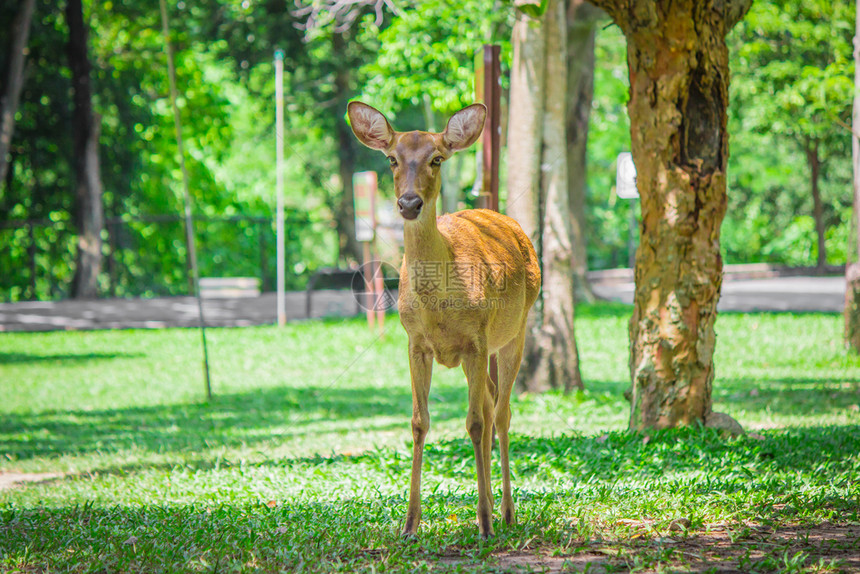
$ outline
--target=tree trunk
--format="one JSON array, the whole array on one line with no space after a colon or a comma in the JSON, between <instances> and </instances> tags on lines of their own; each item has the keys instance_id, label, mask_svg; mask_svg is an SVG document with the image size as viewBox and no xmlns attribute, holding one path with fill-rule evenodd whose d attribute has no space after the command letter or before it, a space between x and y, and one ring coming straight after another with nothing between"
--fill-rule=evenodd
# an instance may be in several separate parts
<instances>
[{"instance_id":1,"label":"tree trunk","mask_svg":"<svg viewBox=\"0 0 860 574\"><path fill-rule=\"evenodd\" d=\"M571 229L567 173L566 107L567 101L566 18L564 4L558 0L550 0L542 21L543 35L534 34L530 23L522 19L514 26L530 26L526 29L515 30L515 71L512 75L511 116L509 142L509 172L508 211L520 219L525 231L532 238L541 261L543 282L538 313L534 313L518 384L528 391L541 391L551 388L569 389L582 387L573 327L574 309L571 261ZM514 86L514 82L534 81L536 67L545 67L539 77L543 86ZM527 45L526 40L540 42L542 46ZM525 55L535 59L526 62ZM519 194L521 189L532 193Z\"/></svg>"},{"instance_id":2,"label":"tree trunk","mask_svg":"<svg viewBox=\"0 0 860 574\"><path fill-rule=\"evenodd\" d=\"M853 215L850 227L848 254L846 269L845 333L847 346L860 354L860 140L857 135L860 131L860 98L857 93L860 88L860 2L857 2L856 11L855 36L854 42L855 88L852 123L853 127L852 140L853 180Z\"/></svg>"},{"instance_id":3,"label":"tree trunk","mask_svg":"<svg viewBox=\"0 0 860 574\"><path fill-rule=\"evenodd\" d=\"M808 139L805 143L805 149L808 166L810 170L810 182L813 201L813 216L815 224L817 239L817 258L816 267L819 273L823 272L826 265L825 225L823 217L823 208L819 186L820 174L819 140L815 139Z\"/></svg>"},{"instance_id":4,"label":"tree trunk","mask_svg":"<svg viewBox=\"0 0 860 574\"><path fill-rule=\"evenodd\" d=\"M513 56L510 85L510 117L508 125L507 193L506 206L507 214L516 219L532 242L537 252L541 254L541 236L540 232L541 210L540 200L542 135L545 100L544 86L546 42L541 21L532 19L519 13L513 27L511 40ZM539 297L528 318L528 333L526 339L522 364L518 375L517 386L520 390L528 390L536 357L536 333L541 322L541 299Z\"/></svg>"},{"instance_id":5,"label":"tree trunk","mask_svg":"<svg viewBox=\"0 0 860 574\"><path fill-rule=\"evenodd\" d=\"M711 413L711 391L714 375L715 318L722 276L719 236L726 205L728 58L725 35L748 8L749 1L644 1L631 4L620 1L596 0L619 25L627 37L630 84L629 110L633 156L637 167L637 184L641 198L640 243L635 264L635 307L630 323L630 368L633 388L629 429L664 428L703 422Z\"/></svg>"},{"instance_id":6,"label":"tree trunk","mask_svg":"<svg viewBox=\"0 0 860 574\"><path fill-rule=\"evenodd\" d=\"M567 124L566 128L567 142L567 163L569 198L571 217L571 237L573 277L576 300L591 302L596 300L586 276L587 270L586 198L587 184L587 142L589 119L593 96L595 34L597 21L602 12L583 0L570 0L567 12Z\"/></svg>"},{"instance_id":7,"label":"tree trunk","mask_svg":"<svg viewBox=\"0 0 860 574\"><path fill-rule=\"evenodd\" d=\"M355 138L350 128L343 118L351 94L350 83L350 69L342 61L335 72L335 100L337 104L334 109L338 151L339 173L342 184L342 192L336 212L337 228L339 236L340 260L352 259L360 262L362 250L355 236L354 194L352 177L355 171ZM343 54L346 50L346 42L341 33L333 33L332 38L334 53Z\"/></svg>"},{"instance_id":8,"label":"tree trunk","mask_svg":"<svg viewBox=\"0 0 860 574\"><path fill-rule=\"evenodd\" d=\"M3 86L3 92L0 96L0 182L6 181L9 166L8 157L15 125L15 115L18 107L20 94L23 86L26 49L35 4L35 0L24 0L20 6L17 14L11 26L11 35L6 74Z\"/></svg>"},{"instance_id":9,"label":"tree trunk","mask_svg":"<svg viewBox=\"0 0 860 574\"><path fill-rule=\"evenodd\" d=\"M549 0L544 24L546 28L546 98L543 133L543 162L544 170L541 190L543 209L543 217L541 249L543 314L538 345L539 350L532 383L558 389L583 388L579 365L578 352L574 336L574 286L571 280L572 274L571 208L569 202L567 135L566 131L567 109L567 21L564 2L560 0Z\"/></svg>"},{"instance_id":10,"label":"tree trunk","mask_svg":"<svg viewBox=\"0 0 860 574\"><path fill-rule=\"evenodd\" d=\"M84 20L81 0L69 0L65 10L69 29L68 55L72 76L74 107L73 126L75 181L78 233L77 265L72 287L72 298L95 298L98 294L98 278L102 263L102 247L101 232L104 224L98 146L100 131L100 117L92 111L92 95L87 43L88 34Z\"/></svg>"}]
</instances>

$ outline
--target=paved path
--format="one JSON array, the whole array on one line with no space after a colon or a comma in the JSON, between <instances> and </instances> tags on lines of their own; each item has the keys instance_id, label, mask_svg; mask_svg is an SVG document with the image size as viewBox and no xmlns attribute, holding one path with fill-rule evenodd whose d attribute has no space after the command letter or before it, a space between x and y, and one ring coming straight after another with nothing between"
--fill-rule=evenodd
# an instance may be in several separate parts
<instances>
[{"instance_id":1,"label":"paved path","mask_svg":"<svg viewBox=\"0 0 860 574\"><path fill-rule=\"evenodd\" d=\"M185 327L198 327L198 306L194 297L164 297L149 299L105 299L89 301L75 301L0 303L0 331L88 330L93 329ZM223 299L204 299L204 315L208 326L232 326L236 327L276 323L276 297L274 293L264 293L258 297ZM313 293L311 317L355 315L359 309L351 291L320 290ZM305 292L290 292L285 296L288 320L307 319Z\"/></svg>"},{"instance_id":2,"label":"paved path","mask_svg":"<svg viewBox=\"0 0 860 574\"><path fill-rule=\"evenodd\" d=\"M842 276L828 277L801 276L776 278L724 280L718 310L747 312L756 311L796 311L841 312L844 308L845 280ZM594 292L603 298L633 304L634 283L626 282L613 285L594 286Z\"/></svg>"},{"instance_id":3,"label":"paved path","mask_svg":"<svg viewBox=\"0 0 860 574\"><path fill-rule=\"evenodd\" d=\"M76 301L0 303L0 331L29 331L183 327L196 327L198 323L196 299L189 297L167 297L150 299L108 299L81 302ZM843 277L789 277L765 279L729 280L724 281L719 307L720 311L812 311L841 312L844 304L845 283ZM204 309L207 325L220 327L272 324L276 321L276 299L274 293L265 293L258 297L229 299L204 299ZM353 315L360 311L351 291L314 291L311 318ZM596 293L606 299L632 303L634 287L631 282L593 287ZM286 299L288 320L307 319L305 292L289 292Z\"/></svg>"}]
</instances>

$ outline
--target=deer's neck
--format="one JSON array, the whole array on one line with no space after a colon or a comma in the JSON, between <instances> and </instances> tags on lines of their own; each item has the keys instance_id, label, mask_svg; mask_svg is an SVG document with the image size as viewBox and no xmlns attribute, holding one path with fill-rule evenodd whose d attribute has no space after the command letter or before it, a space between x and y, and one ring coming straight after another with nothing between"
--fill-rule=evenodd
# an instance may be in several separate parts
<instances>
[{"instance_id":1,"label":"deer's neck","mask_svg":"<svg viewBox=\"0 0 860 574\"><path fill-rule=\"evenodd\" d=\"M425 207L426 212L421 214L419 218L413 221L406 221L404 227L404 255L407 262L422 261L444 262L450 260L450 255L447 242L437 228L436 217L436 210L435 205Z\"/></svg>"}]
</instances>

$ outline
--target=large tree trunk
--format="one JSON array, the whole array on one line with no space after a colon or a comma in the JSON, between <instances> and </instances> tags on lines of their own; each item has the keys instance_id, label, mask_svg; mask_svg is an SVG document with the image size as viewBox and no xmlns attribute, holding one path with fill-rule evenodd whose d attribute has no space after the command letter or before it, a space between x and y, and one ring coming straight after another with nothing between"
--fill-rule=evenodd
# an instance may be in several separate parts
<instances>
[{"instance_id":1,"label":"large tree trunk","mask_svg":"<svg viewBox=\"0 0 860 574\"><path fill-rule=\"evenodd\" d=\"M848 258L846 269L845 332L846 344L860 354L860 140L857 135L860 131L860 98L857 93L860 88L860 2L857 2L856 15L854 48L855 70L855 94L853 103L852 134L853 184L853 214L850 230Z\"/></svg>"},{"instance_id":2,"label":"large tree trunk","mask_svg":"<svg viewBox=\"0 0 860 574\"><path fill-rule=\"evenodd\" d=\"M576 300L592 302L595 298L586 275L588 269L587 260L586 210L587 168L586 164L588 127L593 95L595 37L597 21L603 12L583 0L571 0L567 10L567 140L567 163L569 198L571 217L571 235L573 278Z\"/></svg>"},{"instance_id":3,"label":"large tree trunk","mask_svg":"<svg viewBox=\"0 0 860 574\"><path fill-rule=\"evenodd\" d=\"M15 117L24 80L24 67L28 37L35 4L35 0L24 0L21 4L17 14L11 26L11 35L6 72L0 97L0 182L6 181L9 165L8 156L14 131Z\"/></svg>"},{"instance_id":4,"label":"large tree trunk","mask_svg":"<svg viewBox=\"0 0 860 574\"><path fill-rule=\"evenodd\" d=\"M533 314L518 386L530 391L541 391L551 388L565 389L582 388L573 324L574 310L571 258L571 229L567 174L566 115L567 89L566 36L567 23L564 4L558 0L550 0L542 23L543 33L524 17L517 22L514 33L514 69L512 73L511 118L509 125L508 212L518 218L535 245L542 265L543 284L538 311Z\"/></svg>"},{"instance_id":5,"label":"large tree trunk","mask_svg":"<svg viewBox=\"0 0 860 574\"><path fill-rule=\"evenodd\" d=\"M538 252L541 253L541 235L540 231L541 211L540 201L542 136L545 101L544 81L546 44L543 27L540 22L519 13L513 27L511 40L513 55L510 86L510 118L508 126L507 192L506 213L518 221ZM542 303L539 297L528 318L528 333L526 339L522 364L518 375L517 386L520 390L528 389L535 360L537 333L542 314Z\"/></svg>"},{"instance_id":6,"label":"large tree trunk","mask_svg":"<svg viewBox=\"0 0 860 574\"><path fill-rule=\"evenodd\" d=\"M342 193L336 211L336 223L339 236L340 260L361 260L361 247L355 237L355 225L354 194L352 177L355 171L355 138L349 126L342 118L351 95L350 80L350 69L342 61L335 71L335 100L337 104L334 110L339 162L339 174L342 184ZM346 42L341 33L334 32L332 36L333 47L336 54L343 54L346 50Z\"/></svg>"},{"instance_id":7,"label":"large tree trunk","mask_svg":"<svg viewBox=\"0 0 860 574\"><path fill-rule=\"evenodd\" d=\"M90 73L91 68L88 56L87 45L88 34L84 20L81 0L69 0L65 10L69 28L68 55L72 76L74 99L73 127L76 204L77 209L78 237L77 265L72 287L72 297L77 298L95 298L98 294L98 278L102 263L102 245L101 232L104 224L98 148L100 129L100 118L92 111L92 95Z\"/></svg>"},{"instance_id":8,"label":"large tree trunk","mask_svg":"<svg viewBox=\"0 0 860 574\"><path fill-rule=\"evenodd\" d=\"M722 276L719 235L726 208L726 170L728 151L727 114L729 68L725 35L749 7L749 1L643 1L630 4L620 1L596 0L620 26L627 37L630 84L629 111L633 152L642 207L641 238L635 263L635 307L630 323L630 369L633 387L629 427L633 430L673 427L705 421L711 413L711 390L714 374L715 321Z\"/></svg>"},{"instance_id":9,"label":"large tree trunk","mask_svg":"<svg viewBox=\"0 0 860 574\"><path fill-rule=\"evenodd\" d=\"M813 200L813 216L815 224L817 239L817 259L816 266L819 273L823 272L826 264L825 226L823 212L823 206L819 186L821 163L819 153L819 140L814 139L808 139L805 143L805 149L810 175L811 192Z\"/></svg>"}]
</instances>

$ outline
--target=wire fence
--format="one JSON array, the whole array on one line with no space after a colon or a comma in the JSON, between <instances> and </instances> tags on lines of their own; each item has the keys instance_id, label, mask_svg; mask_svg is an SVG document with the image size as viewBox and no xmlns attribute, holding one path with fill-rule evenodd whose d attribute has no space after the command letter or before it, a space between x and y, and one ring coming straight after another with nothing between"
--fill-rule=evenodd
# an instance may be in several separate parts
<instances>
[{"instance_id":1,"label":"wire fence","mask_svg":"<svg viewBox=\"0 0 860 574\"><path fill-rule=\"evenodd\" d=\"M102 234L104 258L99 282L101 295L111 297L141 297L191 294L193 290L188 273L183 219L177 214L107 217ZM68 297L75 267L77 232L75 225L67 220L33 219L0 222L0 300L6 302L28 300L54 300ZM271 217L237 215L216 217L194 217L194 226L201 276L224 277L258 277L263 290L274 289L276 267L274 221ZM336 245L336 234L330 222L314 221L298 213L287 216L285 223L286 263L289 270L287 281L290 288L302 288L312 267L306 264L308 243ZM330 265L336 254L336 248L331 254L322 249L317 254L321 266Z\"/></svg>"}]
</instances>

